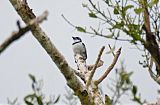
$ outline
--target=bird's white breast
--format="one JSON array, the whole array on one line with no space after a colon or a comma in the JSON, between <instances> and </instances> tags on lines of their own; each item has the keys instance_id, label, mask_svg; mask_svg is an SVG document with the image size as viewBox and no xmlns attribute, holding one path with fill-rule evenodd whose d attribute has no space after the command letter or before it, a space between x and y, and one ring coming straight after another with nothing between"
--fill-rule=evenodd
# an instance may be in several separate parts
<instances>
[{"instance_id":1,"label":"bird's white breast","mask_svg":"<svg viewBox=\"0 0 160 105\"><path fill-rule=\"evenodd\" d=\"M86 49L82 48L84 47L82 43L83 42L80 42L73 45L73 50L75 54L78 53L80 53L84 51Z\"/></svg>"}]
</instances>

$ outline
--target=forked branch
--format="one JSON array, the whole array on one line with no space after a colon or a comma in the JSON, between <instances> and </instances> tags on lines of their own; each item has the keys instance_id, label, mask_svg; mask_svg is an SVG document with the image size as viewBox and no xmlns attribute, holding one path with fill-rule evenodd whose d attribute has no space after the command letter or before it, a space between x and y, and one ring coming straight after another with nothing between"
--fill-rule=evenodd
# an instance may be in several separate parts
<instances>
[{"instance_id":1,"label":"forked branch","mask_svg":"<svg viewBox=\"0 0 160 105\"><path fill-rule=\"evenodd\" d=\"M40 23L47 18L48 14L48 13L46 10L43 14L36 18L32 20L31 19L31 23L30 21L29 24L27 26L23 27L21 27L19 22L17 22L17 25L19 29L20 30L16 31L12 32L12 33L0 46L0 54L13 42L17 40L23 36L23 35L29 31L30 31L30 27L34 24L36 24Z\"/></svg>"},{"instance_id":2,"label":"forked branch","mask_svg":"<svg viewBox=\"0 0 160 105\"><path fill-rule=\"evenodd\" d=\"M97 80L95 82L96 85L100 84L108 75L115 65L118 59L121 52L121 48L119 48L114 57L112 64L108 67L103 75Z\"/></svg>"},{"instance_id":3,"label":"forked branch","mask_svg":"<svg viewBox=\"0 0 160 105\"><path fill-rule=\"evenodd\" d=\"M103 52L105 48L104 46L103 46L100 51L98 55L98 57L93 68L94 69L92 69L86 84L87 88L89 86L92 80L94 74L96 70L98 64L101 58Z\"/></svg>"}]
</instances>

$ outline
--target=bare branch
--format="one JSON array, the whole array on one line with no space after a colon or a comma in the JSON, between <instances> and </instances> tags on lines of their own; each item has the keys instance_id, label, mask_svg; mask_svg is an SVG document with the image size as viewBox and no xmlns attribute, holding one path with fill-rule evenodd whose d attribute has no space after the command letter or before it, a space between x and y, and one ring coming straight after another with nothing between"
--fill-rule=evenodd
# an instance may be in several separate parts
<instances>
[{"instance_id":1,"label":"bare branch","mask_svg":"<svg viewBox=\"0 0 160 105\"><path fill-rule=\"evenodd\" d=\"M101 60L98 62L97 68L101 67L102 66L104 62ZM88 70L90 71L94 68L95 64L93 65L88 65Z\"/></svg>"},{"instance_id":2,"label":"bare branch","mask_svg":"<svg viewBox=\"0 0 160 105\"><path fill-rule=\"evenodd\" d=\"M101 57L102 54L105 48L105 46L103 46L100 51L98 55L98 57L93 68L94 69L92 69L86 84L87 88L89 86L91 82L96 69L99 61L100 61Z\"/></svg>"},{"instance_id":3,"label":"bare branch","mask_svg":"<svg viewBox=\"0 0 160 105\"><path fill-rule=\"evenodd\" d=\"M115 56L111 65L107 68L105 72L99 79L95 81L96 86L97 85L103 81L108 75L115 65L118 59L121 52L121 48L119 48L115 55Z\"/></svg>"},{"instance_id":4,"label":"bare branch","mask_svg":"<svg viewBox=\"0 0 160 105\"><path fill-rule=\"evenodd\" d=\"M63 14L61 15L64 20L70 25L73 27L77 27L76 26L72 24L68 19L67 21L67 19Z\"/></svg>"},{"instance_id":5,"label":"bare branch","mask_svg":"<svg viewBox=\"0 0 160 105\"><path fill-rule=\"evenodd\" d=\"M115 55L112 48L111 47L109 43L108 45L113 56L115 57Z\"/></svg>"},{"instance_id":6,"label":"bare branch","mask_svg":"<svg viewBox=\"0 0 160 105\"><path fill-rule=\"evenodd\" d=\"M151 69L148 69L150 75L152 79L158 83L160 86L160 76L156 76L152 71Z\"/></svg>"},{"instance_id":7,"label":"bare branch","mask_svg":"<svg viewBox=\"0 0 160 105\"><path fill-rule=\"evenodd\" d=\"M20 25L20 23L21 22L17 21L17 25L19 29L19 31L16 31L12 32L12 35L11 33L10 37L7 38L0 46L0 54L13 42L16 40L17 40L23 36L26 32L30 31L30 27L34 24L36 24L40 23L44 20L45 20L48 15L48 13L46 10L43 14L38 17L34 19L29 22L29 25L26 26L22 28Z\"/></svg>"},{"instance_id":8,"label":"bare branch","mask_svg":"<svg viewBox=\"0 0 160 105\"><path fill-rule=\"evenodd\" d=\"M158 83L160 86L160 76L155 74L152 70L153 62L153 58L151 58L150 63L148 66L148 70L150 75L152 79Z\"/></svg>"},{"instance_id":9,"label":"bare branch","mask_svg":"<svg viewBox=\"0 0 160 105\"><path fill-rule=\"evenodd\" d=\"M27 32L30 30L30 26L26 26L26 27L20 29L19 31L13 32L12 33L0 46L0 54L13 42L21 37Z\"/></svg>"}]
</instances>

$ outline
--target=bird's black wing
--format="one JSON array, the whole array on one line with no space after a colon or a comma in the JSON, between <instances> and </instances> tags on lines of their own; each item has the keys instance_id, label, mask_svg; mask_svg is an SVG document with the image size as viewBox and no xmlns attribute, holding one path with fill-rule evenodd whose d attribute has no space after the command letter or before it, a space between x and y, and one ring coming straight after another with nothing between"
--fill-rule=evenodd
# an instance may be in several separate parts
<instances>
[{"instance_id":1,"label":"bird's black wing","mask_svg":"<svg viewBox=\"0 0 160 105\"><path fill-rule=\"evenodd\" d=\"M85 57L84 59L86 60L87 58L87 51L84 43L81 44L84 46L84 50L83 53Z\"/></svg>"}]
</instances>

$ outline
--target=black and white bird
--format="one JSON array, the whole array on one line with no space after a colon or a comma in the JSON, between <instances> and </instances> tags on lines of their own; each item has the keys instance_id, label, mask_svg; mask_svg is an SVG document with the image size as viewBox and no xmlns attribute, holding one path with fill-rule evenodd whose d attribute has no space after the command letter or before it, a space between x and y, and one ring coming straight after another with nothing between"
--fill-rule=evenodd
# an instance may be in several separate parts
<instances>
[{"instance_id":1,"label":"black and white bird","mask_svg":"<svg viewBox=\"0 0 160 105\"><path fill-rule=\"evenodd\" d=\"M72 46L74 54L74 55L79 54L83 57L83 60L86 60L87 58L87 53L85 45L82 41L80 37L72 37L74 42L73 41Z\"/></svg>"}]
</instances>

